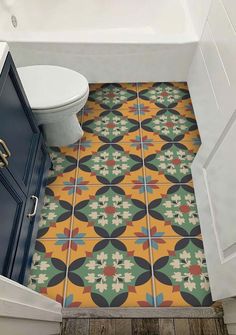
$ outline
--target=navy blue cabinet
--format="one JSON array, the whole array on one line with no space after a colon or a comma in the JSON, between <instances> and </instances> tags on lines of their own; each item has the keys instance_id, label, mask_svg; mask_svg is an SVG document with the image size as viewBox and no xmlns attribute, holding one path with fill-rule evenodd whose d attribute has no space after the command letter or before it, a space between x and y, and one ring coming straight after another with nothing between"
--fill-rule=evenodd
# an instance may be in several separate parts
<instances>
[{"instance_id":1,"label":"navy blue cabinet","mask_svg":"<svg viewBox=\"0 0 236 335\"><path fill-rule=\"evenodd\" d=\"M45 187L47 173L50 162L41 134L34 120L34 118L18 76L10 54L9 53L0 76L0 274L12 279L20 283L26 283L31 262L37 231L37 225Z\"/></svg>"}]
</instances>

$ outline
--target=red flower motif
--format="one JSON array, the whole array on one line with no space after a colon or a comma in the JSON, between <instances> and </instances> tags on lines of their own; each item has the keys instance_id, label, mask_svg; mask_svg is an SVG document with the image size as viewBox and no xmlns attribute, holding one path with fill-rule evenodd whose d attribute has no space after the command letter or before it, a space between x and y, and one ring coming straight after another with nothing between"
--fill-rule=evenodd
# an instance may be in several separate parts
<instances>
[{"instance_id":1,"label":"red flower motif","mask_svg":"<svg viewBox=\"0 0 236 335\"><path fill-rule=\"evenodd\" d=\"M63 304L63 297L61 295L57 294L56 297L56 301L60 303L62 306Z\"/></svg>"}]
</instances>

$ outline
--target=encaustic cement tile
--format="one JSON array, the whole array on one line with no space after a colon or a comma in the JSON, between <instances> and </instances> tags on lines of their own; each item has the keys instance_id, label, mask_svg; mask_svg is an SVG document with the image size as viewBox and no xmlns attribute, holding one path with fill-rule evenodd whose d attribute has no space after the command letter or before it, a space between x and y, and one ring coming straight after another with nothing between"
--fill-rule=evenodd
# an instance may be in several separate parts
<instances>
[{"instance_id":1,"label":"encaustic cement tile","mask_svg":"<svg viewBox=\"0 0 236 335\"><path fill-rule=\"evenodd\" d=\"M212 302L209 284L209 279L207 271L206 261L203 249L203 244L201 239L193 238L164 238L162 244L160 244L158 250L153 249L153 255L155 283L156 294L163 294L167 300L172 301L172 306L191 306L195 307L204 306L210 306Z\"/></svg>"},{"instance_id":2,"label":"encaustic cement tile","mask_svg":"<svg viewBox=\"0 0 236 335\"><path fill-rule=\"evenodd\" d=\"M87 148L84 152L80 151L79 167L79 173L78 177L92 184L111 184L132 183L138 176L143 174L143 162L141 156L141 149L135 145L126 143L112 144L106 144L94 143L91 148Z\"/></svg>"},{"instance_id":3,"label":"encaustic cement tile","mask_svg":"<svg viewBox=\"0 0 236 335\"><path fill-rule=\"evenodd\" d=\"M171 143L167 143L165 144L158 142L155 145L155 152L152 147L148 147L147 150L144 150L144 162L145 166L146 176L161 183L187 183L192 181L191 169L191 165L194 158L198 150L198 146L191 142Z\"/></svg>"},{"instance_id":4,"label":"encaustic cement tile","mask_svg":"<svg viewBox=\"0 0 236 335\"><path fill-rule=\"evenodd\" d=\"M102 112L95 110L95 113L91 113L88 117L84 116L82 127L85 133L86 138L92 142L98 142L100 141L106 143L129 142L130 139L136 139L140 138L140 124L137 115L135 119L125 115L119 111L115 110L103 110Z\"/></svg>"},{"instance_id":5,"label":"encaustic cement tile","mask_svg":"<svg viewBox=\"0 0 236 335\"><path fill-rule=\"evenodd\" d=\"M142 120L142 130L141 128L142 135L154 141L178 142L181 141L193 141L199 134L195 118L184 116L184 113L181 114L177 111L173 109L164 109L157 112L150 112L147 117L141 115Z\"/></svg>"},{"instance_id":6,"label":"encaustic cement tile","mask_svg":"<svg viewBox=\"0 0 236 335\"><path fill-rule=\"evenodd\" d=\"M47 185L74 185L75 181L77 162L78 150L78 145L72 145L67 147L54 147L49 149L49 152L52 163L52 169L49 170Z\"/></svg>"},{"instance_id":7,"label":"encaustic cement tile","mask_svg":"<svg viewBox=\"0 0 236 335\"><path fill-rule=\"evenodd\" d=\"M212 305L205 259L202 244L193 187L190 166L200 145L198 130L186 83L146 83L142 84L91 84L88 102L78 117L86 133L78 144L61 148L51 148L50 153L54 169L50 171L38 237L31 272L29 286L35 290L61 303L66 307L131 307L204 306ZM77 161L79 157L79 167L77 176Z\"/></svg>"},{"instance_id":8,"label":"encaustic cement tile","mask_svg":"<svg viewBox=\"0 0 236 335\"><path fill-rule=\"evenodd\" d=\"M138 98L139 104L145 108L147 107L151 109L156 107L163 108L172 108L181 106L184 107L186 103L186 100L190 101L190 97L188 89L186 83L176 83L160 82L155 83L148 83L138 84Z\"/></svg>"},{"instance_id":9,"label":"encaustic cement tile","mask_svg":"<svg viewBox=\"0 0 236 335\"><path fill-rule=\"evenodd\" d=\"M72 216L73 200L73 194L74 188L70 187L48 186L46 189L43 207L41 213L41 217L39 223L38 238L70 238L70 229Z\"/></svg>"},{"instance_id":10,"label":"encaustic cement tile","mask_svg":"<svg viewBox=\"0 0 236 335\"><path fill-rule=\"evenodd\" d=\"M35 253L34 252L28 287L40 293L61 303L63 303L64 290L66 273L66 267L68 248L69 244L69 240L62 240L64 241L56 240L36 240Z\"/></svg>"},{"instance_id":11,"label":"encaustic cement tile","mask_svg":"<svg viewBox=\"0 0 236 335\"><path fill-rule=\"evenodd\" d=\"M132 119L137 121L140 119L139 116L140 105L135 101L134 103L124 107L125 106L115 109L109 109L107 108L105 109L99 106L85 106L83 113L83 118L84 120L88 120L92 118L93 116L95 117L101 113L105 111L116 111L122 114L124 116L123 117Z\"/></svg>"},{"instance_id":12,"label":"encaustic cement tile","mask_svg":"<svg viewBox=\"0 0 236 335\"><path fill-rule=\"evenodd\" d=\"M152 296L151 266L149 256L149 250L144 250L131 239L127 240L108 239L100 240L97 239L93 240L88 239L77 244L77 248L71 251L68 272L68 277L66 298L69 302L66 307L69 307L75 303L81 307L131 307L140 306L139 302L145 301L147 296Z\"/></svg>"},{"instance_id":13,"label":"encaustic cement tile","mask_svg":"<svg viewBox=\"0 0 236 335\"><path fill-rule=\"evenodd\" d=\"M166 185L158 185L158 189L151 193L148 192L148 209L151 232L158 232L160 237L197 236L201 234L199 220L193 186L191 185L178 185L168 184Z\"/></svg>"},{"instance_id":14,"label":"encaustic cement tile","mask_svg":"<svg viewBox=\"0 0 236 335\"><path fill-rule=\"evenodd\" d=\"M146 209L146 206L144 194L140 194L139 191L132 186L124 185L117 185L113 186L89 186L88 189L81 194L76 196L74 211L73 227L73 231L77 230L81 234L87 238L95 237L102 238L136 237L141 231L143 237L148 236Z\"/></svg>"},{"instance_id":15,"label":"encaustic cement tile","mask_svg":"<svg viewBox=\"0 0 236 335\"><path fill-rule=\"evenodd\" d=\"M183 107L168 108L161 108L156 106L155 108L142 107L141 103L139 106L140 112L140 117L141 121L143 121L150 118L156 116L154 115L158 115L159 111L163 113L168 111L169 109L170 113L172 111L177 114L177 113L181 116L185 118L190 118L196 120L196 119L191 101Z\"/></svg>"},{"instance_id":16,"label":"encaustic cement tile","mask_svg":"<svg viewBox=\"0 0 236 335\"><path fill-rule=\"evenodd\" d=\"M115 109L124 110L132 109L136 108L138 102L137 97L137 89L136 84L116 84L110 83L112 84L99 84L91 85L89 97L85 107L85 111L91 109L108 109L117 110Z\"/></svg>"}]
</instances>

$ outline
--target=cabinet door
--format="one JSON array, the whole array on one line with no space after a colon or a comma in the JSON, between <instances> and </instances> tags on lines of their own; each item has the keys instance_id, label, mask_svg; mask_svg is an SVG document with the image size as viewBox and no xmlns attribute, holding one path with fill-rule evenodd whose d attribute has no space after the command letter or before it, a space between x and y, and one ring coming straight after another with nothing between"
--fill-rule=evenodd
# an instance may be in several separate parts
<instances>
[{"instance_id":1,"label":"cabinet door","mask_svg":"<svg viewBox=\"0 0 236 335\"><path fill-rule=\"evenodd\" d=\"M206 147L202 146L192 166L193 177L199 213L204 244L204 248L207 258L207 264L210 281L211 292L214 300L219 300L236 296L236 275L235 271L236 267L236 214L235 210L236 196L235 192L236 184L236 160L235 153L236 131L236 111L229 120L211 151Z\"/></svg>"},{"instance_id":2,"label":"cabinet door","mask_svg":"<svg viewBox=\"0 0 236 335\"><path fill-rule=\"evenodd\" d=\"M38 229L38 222L40 218L40 210L42 206L43 202L44 192L46 184L47 174L50 163L50 160L43 143L42 138L39 143L38 149L31 179L30 184L29 193L26 204L25 211L16 252L14 266L11 278L17 282L27 284L28 275L29 271L31 265L32 257L34 250L35 242ZM28 214L32 214L35 210L37 209L36 215L29 217Z\"/></svg>"},{"instance_id":3,"label":"cabinet door","mask_svg":"<svg viewBox=\"0 0 236 335\"><path fill-rule=\"evenodd\" d=\"M25 208L26 198L25 196L9 173L5 169L4 173L0 170L0 212L1 216L0 221L0 274L10 278L17 244Z\"/></svg>"},{"instance_id":4,"label":"cabinet door","mask_svg":"<svg viewBox=\"0 0 236 335\"><path fill-rule=\"evenodd\" d=\"M8 159L8 169L25 194L27 194L37 146L40 134L34 120L32 112L25 95L10 54L9 53L0 77L0 139L5 142L11 154L11 155ZM4 153L4 147L0 144L0 150Z\"/></svg>"}]
</instances>

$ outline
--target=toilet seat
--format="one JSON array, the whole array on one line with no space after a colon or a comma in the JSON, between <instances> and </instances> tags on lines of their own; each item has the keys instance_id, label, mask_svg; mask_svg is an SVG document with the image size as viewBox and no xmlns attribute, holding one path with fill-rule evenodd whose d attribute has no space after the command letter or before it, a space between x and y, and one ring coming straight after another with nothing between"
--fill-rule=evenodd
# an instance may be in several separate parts
<instances>
[{"instance_id":1,"label":"toilet seat","mask_svg":"<svg viewBox=\"0 0 236 335\"><path fill-rule=\"evenodd\" d=\"M18 72L30 104L35 113L51 113L60 111L61 107L68 106L71 104L77 103L87 97L89 90L87 79L79 73L69 69L57 66L45 65L36 65L34 66L29 66L18 68Z\"/></svg>"},{"instance_id":2,"label":"toilet seat","mask_svg":"<svg viewBox=\"0 0 236 335\"><path fill-rule=\"evenodd\" d=\"M55 107L57 108L45 109L33 109L33 112L36 118L36 120L38 124L39 125L47 123L52 123L60 121L60 120L68 118L68 116L78 113L84 106L87 100L89 93L89 89L86 94L84 96L77 100L69 104L63 106Z\"/></svg>"}]
</instances>

